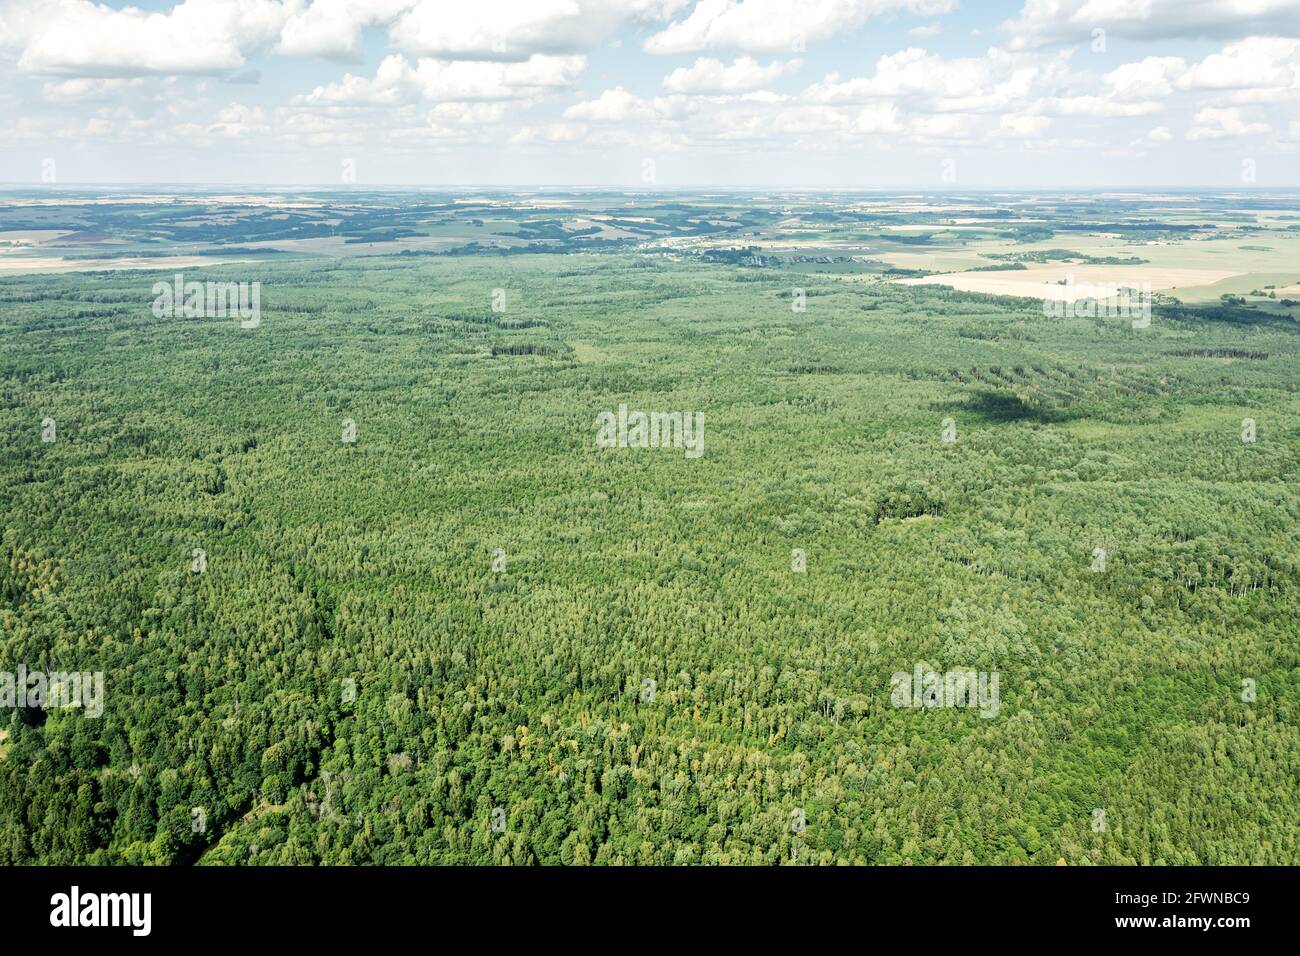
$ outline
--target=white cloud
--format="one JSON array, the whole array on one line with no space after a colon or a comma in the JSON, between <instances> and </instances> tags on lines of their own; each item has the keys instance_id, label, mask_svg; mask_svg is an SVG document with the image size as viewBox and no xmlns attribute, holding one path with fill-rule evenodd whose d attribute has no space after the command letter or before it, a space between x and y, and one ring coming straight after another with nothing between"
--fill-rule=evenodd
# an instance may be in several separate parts
<instances>
[{"instance_id":1,"label":"white cloud","mask_svg":"<svg viewBox=\"0 0 1300 956\"><path fill-rule=\"evenodd\" d=\"M1016 138L1036 138L1042 136L1052 124L1052 120L1045 116L1022 113L1004 115L1000 118L999 130L1002 134Z\"/></svg>"},{"instance_id":2,"label":"white cloud","mask_svg":"<svg viewBox=\"0 0 1300 956\"><path fill-rule=\"evenodd\" d=\"M1199 110L1194 117L1195 126L1186 133L1186 138L1193 141L1200 140L1230 138L1264 134L1272 131L1272 127L1268 123L1247 121L1239 108L1226 108L1206 107Z\"/></svg>"},{"instance_id":3,"label":"white cloud","mask_svg":"<svg viewBox=\"0 0 1300 956\"><path fill-rule=\"evenodd\" d=\"M155 74L211 74L227 72L243 66L246 54L275 40L289 15L285 5L274 0L185 0L164 14L129 7L119 10L85 0L10 0L0 15L0 34L6 47L19 49L18 68L26 73L90 77L122 77Z\"/></svg>"},{"instance_id":4,"label":"white cloud","mask_svg":"<svg viewBox=\"0 0 1300 956\"><path fill-rule=\"evenodd\" d=\"M236 103L232 103L220 111L215 122L209 126L208 132L213 135L237 139L256 135L264 136L270 133L271 129L263 109L259 107L252 107Z\"/></svg>"},{"instance_id":5,"label":"white cloud","mask_svg":"<svg viewBox=\"0 0 1300 956\"><path fill-rule=\"evenodd\" d=\"M525 59L535 53L561 54L587 51L611 39L616 32L637 22L663 20L683 8L690 0L417 0L396 18L390 28L391 45L408 53L451 59Z\"/></svg>"},{"instance_id":6,"label":"white cloud","mask_svg":"<svg viewBox=\"0 0 1300 956\"><path fill-rule=\"evenodd\" d=\"M1028 98L1035 84L1046 83L1062 75L1068 54L1045 59L1035 55L1011 54L997 48L990 49L985 57L947 59L919 48L909 48L895 54L879 57L873 76L847 79L831 74L804 92L809 101L823 103L854 103L876 98L908 97L926 101L917 108L938 112L969 112L1004 110Z\"/></svg>"},{"instance_id":7,"label":"white cloud","mask_svg":"<svg viewBox=\"0 0 1300 956\"><path fill-rule=\"evenodd\" d=\"M866 134L891 133L898 131L901 127L898 107L892 103L886 102L880 102L867 105L857 114L854 123L854 130L859 133Z\"/></svg>"},{"instance_id":8,"label":"white cloud","mask_svg":"<svg viewBox=\"0 0 1300 956\"><path fill-rule=\"evenodd\" d=\"M1182 57L1148 57L1139 62L1124 64L1104 76L1104 81L1110 90L1110 98L1126 101L1136 100L1164 99L1179 91L1212 91L1218 93L1220 99L1238 103L1279 101L1300 98L1300 40L1274 37L1251 37L1229 45L1190 66Z\"/></svg>"},{"instance_id":9,"label":"white cloud","mask_svg":"<svg viewBox=\"0 0 1300 956\"><path fill-rule=\"evenodd\" d=\"M284 155L304 146L424 150L525 148L532 157L553 150L588 171L608 149L701 151L701 167L747 152L743 165L767 159L756 144L808 154L876 150L886 154L981 150L1011 159L1031 152L1042 159L1083 141L1099 156L1143 153L1175 139L1192 163L1235 137L1257 137L1251 151L1295 154L1300 75L1300 26L1269 36L1265 28L1281 0L1252 0L1261 16L1213 28L1227 37L1218 50L1158 43L1127 59L1089 55L1086 47L1035 48L1051 30L973 55L944 56L915 41L889 48L864 28L857 36L872 53L859 68L836 73L816 45L883 16L914 37L957 28L932 16L957 0L480 0L469 5L433 0L157 0L150 11L120 6L133 0L0 0L0 135L14 143L219 145L232 139ZM1055 0L1024 7L1044 23L1053 3L1067 27L1059 36L1086 40L1095 21L1116 37L1152 38L1178 17L1165 0ZM1189 32L1210 31L1206 4L1189 0ZM365 67L292 63L292 56L358 61L371 57ZM708 51L662 66L652 54L676 49ZM260 81L256 102L234 83ZM781 86L815 68L796 93ZM590 69L599 72L599 86L578 86Z\"/></svg>"},{"instance_id":10,"label":"white cloud","mask_svg":"<svg viewBox=\"0 0 1300 956\"><path fill-rule=\"evenodd\" d=\"M1103 79L1114 97L1121 100L1145 100L1168 97L1173 91L1175 81L1186 72L1187 64L1181 57L1148 57L1139 62L1123 64L1105 75Z\"/></svg>"},{"instance_id":11,"label":"white cloud","mask_svg":"<svg viewBox=\"0 0 1300 956\"><path fill-rule=\"evenodd\" d=\"M447 124L467 126L500 123L506 112L506 102L443 102L434 107L429 114L430 121L439 124Z\"/></svg>"},{"instance_id":12,"label":"white cloud","mask_svg":"<svg viewBox=\"0 0 1300 956\"><path fill-rule=\"evenodd\" d=\"M680 67L664 78L663 85L666 90L679 93L716 93L752 91L798 70L802 63L799 59L784 62L774 61L765 67L751 57L743 56L734 60L730 66L716 59L700 58L692 67Z\"/></svg>"},{"instance_id":13,"label":"white cloud","mask_svg":"<svg viewBox=\"0 0 1300 956\"><path fill-rule=\"evenodd\" d=\"M125 79L73 78L46 82L42 87L42 95L47 101L64 105L78 103L101 102L117 99L130 92L141 89L145 80L138 78Z\"/></svg>"},{"instance_id":14,"label":"white cloud","mask_svg":"<svg viewBox=\"0 0 1300 956\"><path fill-rule=\"evenodd\" d=\"M854 121L842 111L831 107L759 108L749 102L735 101L726 109L710 111L699 117L689 131L690 141L723 143L762 142L807 148L816 143L826 144L851 131Z\"/></svg>"},{"instance_id":15,"label":"white cloud","mask_svg":"<svg viewBox=\"0 0 1300 956\"><path fill-rule=\"evenodd\" d=\"M358 60L360 55L361 34L364 27L390 22L412 6L413 0L313 0L308 7L298 0L295 14L288 18L280 34L277 50L284 54Z\"/></svg>"},{"instance_id":16,"label":"white cloud","mask_svg":"<svg viewBox=\"0 0 1300 956\"><path fill-rule=\"evenodd\" d=\"M975 125L974 117L958 114L939 114L913 117L910 128L915 137L926 140L942 140L965 139L973 134Z\"/></svg>"},{"instance_id":17,"label":"white cloud","mask_svg":"<svg viewBox=\"0 0 1300 956\"><path fill-rule=\"evenodd\" d=\"M450 59L527 61L535 53L557 54L583 52L611 39L617 31L641 22L661 22L683 9L691 0L474 0L465 3L430 0L186 0L162 11L112 7L89 0L3 0L0 4L0 49L17 50L20 68L28 73L91 77L221 74L241 68L251 54L270 47L280 54L360 60L363 28L387 25L391 47L411 55Z\"/></svg>"},{"instance_id":18,"label":"white cloud","mask_svg":"<svg viewBox=\"0 0 1300 956\"><path fill-rule=\"evenodd\" d=\"M653 114L653 109L646 101L630 93L621 86L614 89L605 90L598 98L573 105L564 110L564 118L569 119L601 123L615 123L637 118L644 118Z\"/></svg>"},{"instance_id":19,"label":"white cloud","mask_svg":"<svg viewBox=\"0 0 1300 956\"><path fill-rule=\"evenodd\" d=\"M413 67L402 54L391 54L381 62L373 78L347 74L341 81L316 87L311 93L295 99L299 105L388 106L425 100L471 101L520 99L571 86L585 70L586 60L581 56L534 56L522 63L470 61L451 62L421 57Z\"/></svg>"},{"instance_id":20,"label":"white cloud","mask_svg":"<svg viewBox=\"0 0 1300 956\"><path fill-rule=\"evenodd\" d=\"M675 21L645 42L644 48L651 53L693 53L708 49L730 49L753 53L802 53L808 47L860 26L869 19L886 14L903 12L926 16L949 12L957 6L957 0L743 0L699 0L686 18Z\"/></svg>"},{"instance_id":21,"label":"white cloud","mask_svg":"<svg viewBox=\"0 0 1300 956\"><path fill-rule=\"evenodd\" d=\"M1109 98L1092 95L1079 95L1081 96L1047 98L1036 107L1044 113L1061 116L1114 117L1128 117L1149 115L1163 110L1165 105L1158 101L1121 102Z\"/></svg>"},{"instance_id":22,"label":"white cloud","mask_svg":"<svg viewBox=\"0 0 1300 956\"><path fill-rule=\"evenodd\" d=\"M1300 40L1271 37L1252 37L1240 42L1228 45L1219 53L1213 54L1189 68L1180 80L1180 87L1191 89L1237 90L1251 88L1300 88Z\"/></svg>"},{"instance_id":23,"label":"white cloud","mask_svg":"<svg viewBox=\"0 0 1300 956\"><path fill-rule=\"evenodd\" d=\"M540 127L532 126L525 126L512 136L511 142L517 144L523 144L541 141L551 143L562 143L575 142L584 138L586 134L586 127L580 124L564 123L552 123Z\"/></svg>"},{"instance_id":24,"label":"white cloud","mask_svg":"<svg viewBox=\"0 0 1300 956\"><path fill-rule=\"evenodd\" d=\"M1102 29L1108 35L1142 40L1195 39L1236 39L1253 34L1293 32L1300 12L1300 0L1026 0L1017 18L1001 24L1012 49L1024 49L1056 42L1077 42L1091 39L1093 30Z\"/></svg>"}]
</instances>

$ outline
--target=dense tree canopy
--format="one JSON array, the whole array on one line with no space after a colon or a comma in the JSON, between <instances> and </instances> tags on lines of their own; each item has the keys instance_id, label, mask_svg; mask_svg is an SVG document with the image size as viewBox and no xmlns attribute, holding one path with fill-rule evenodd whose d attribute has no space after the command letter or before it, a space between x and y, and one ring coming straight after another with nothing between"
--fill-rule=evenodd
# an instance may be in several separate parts
<instances>
[{"instance_id":1,"label":"dense tree canopy","mask_svg":"<svg viewBox=\"0 0 1300 956\"><path fill-rule=\"evenodd\" d=\"M1158 310L1149 330L1108 318L1045 319L1039 304L913 287L629 256L461 256L259 264L263 317L254 331L228 319L155 319L145 271L0 278L4 528L0 559L0 666L104 671L107 709L98 721L69 710L0 712L0 863L1167 863L1300 863L1300 669L1296 607L1300 594L1300 360L1294 324L1244 322L1228 307ZM596 415L619 407L704 413L706 452L596 447ZM1001 712L890 707L890 675L964 667L1000 674ZM791 310L794 283L806 288L806 312Z\"/></svg>"}]
</instances>

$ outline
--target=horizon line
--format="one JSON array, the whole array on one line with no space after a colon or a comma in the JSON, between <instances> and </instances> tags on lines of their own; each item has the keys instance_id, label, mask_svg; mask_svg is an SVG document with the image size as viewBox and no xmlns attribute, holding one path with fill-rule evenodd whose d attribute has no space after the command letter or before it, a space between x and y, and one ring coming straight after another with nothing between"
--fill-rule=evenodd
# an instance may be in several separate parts
<instances>
[{"instance_id":1,"label":"horizon line","mask_svg":"<svg viewBox=\"0 0 1300 956\"><path fill-rule=\"evenodd\" d=\"M626 192L641 193L705 191L716 192L792 191L809 192L924 192L943 193L966 192L1003 192L1022 193L1045 192L1251 192L1300 191L1300 183L1280 185L1240 184L1231 186L1220 184L1168 185L1047 185L1025 186L999 185L908 184L881 186L847 185L786 185L638 184L488 183L474 184L452 183L384 183L362 184L198 181L174 182L140 181L104 181L55 183L25 182L0 182L0 191L58 191L76 189L241 189L313 190L337 192L361 192L389 189L403 190L550 191Z\"/></svg>"}]
</instances>

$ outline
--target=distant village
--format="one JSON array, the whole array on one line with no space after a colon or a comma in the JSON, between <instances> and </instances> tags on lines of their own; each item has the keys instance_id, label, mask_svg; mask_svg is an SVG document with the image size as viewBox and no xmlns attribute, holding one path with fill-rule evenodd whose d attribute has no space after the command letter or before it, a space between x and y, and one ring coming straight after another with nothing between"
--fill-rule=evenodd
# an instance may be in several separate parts
<instances>
[{"instance_id":1,"label":"distant village","mask_svg":"<svg viewBox=\"0 0 1300 956\"><path fill-rule=\"evenodd\" d=\"M822 264L851 263L873 265L884 265L882 260L861 256L797 255L770 255L760 254L758 247L751 246L742 248L721 248L705 249L699 253L700 258L706 261L757 267L782 267L794 264Z\"/></svg>"}]
</instances>

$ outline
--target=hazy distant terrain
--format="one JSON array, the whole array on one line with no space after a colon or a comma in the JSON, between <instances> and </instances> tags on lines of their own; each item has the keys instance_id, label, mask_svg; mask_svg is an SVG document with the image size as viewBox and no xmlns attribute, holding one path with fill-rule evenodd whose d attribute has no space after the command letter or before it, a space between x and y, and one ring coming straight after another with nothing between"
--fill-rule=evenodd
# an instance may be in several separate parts
<instances>
[{"instance_id":1,"label":"hazy distant terrain","mask_svg":"<svg viewBox=\"0 0 1300 956\"><path fill-rule=\"evenodd\" d=\"M559 191L491 192L415 190L247 193L200 191L167 194L33 189L0 198L0 273L115 268L168 268L278 258L304 259L383 255L515 255L525 253L618 252L705 259L853 276L882 276L914 283L977 269L982 274L944 281L972 291L1020 292L1034 296L1045 281L1143 281L1184 301L1206 301L1267 287L1300 297L1300 193L1282 190L1241 193L860 193L810 192L768 195L736 192L590 193Z\"/></svg>"}]
</instances>

